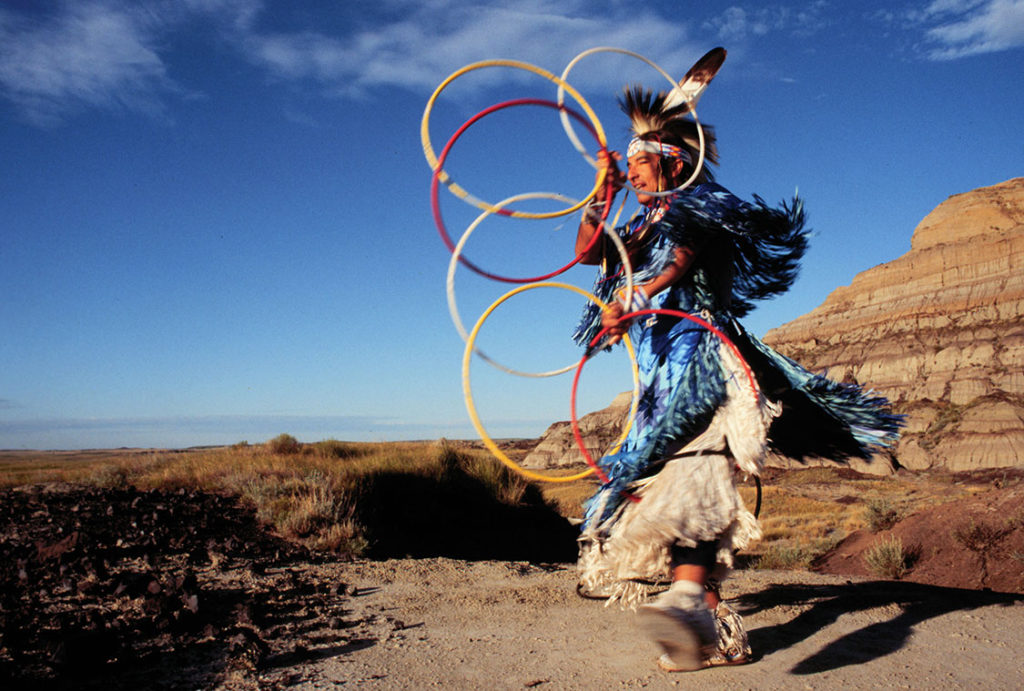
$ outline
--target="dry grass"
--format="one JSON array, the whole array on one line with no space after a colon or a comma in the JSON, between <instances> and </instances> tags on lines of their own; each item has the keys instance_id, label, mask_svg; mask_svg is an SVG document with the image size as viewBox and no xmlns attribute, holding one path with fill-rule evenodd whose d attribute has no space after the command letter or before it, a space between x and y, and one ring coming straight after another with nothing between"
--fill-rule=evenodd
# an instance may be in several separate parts
<instances>
[{"instance_id":1,"label":"dry grass","mask_svg":"<svg viewBox=\"0 0 1024 691\"><path fill-rule=\"evenodd\" d=\"M396 474L428 478L442 484L455 476L472 478L490 491L498 503L516 505L530 484L493 461L484 451L455 447L445 442L354 443L331 440L302 445L289 435L281 435L263 444L174 451L40 452L3 452L0 456L0 485L8 487L41 482L68 482L110 487L123 487L202 490L236 495L255 506L259 518L274 527L278 533L313 548L359 555L367 546L363 528L355 518L362 490L375 475Z\"/></svg>"},{"instance_id":2,"label":"dry grass","mask_svg":"<svg viewBox=\"0 0 1024 691\"><path fill-rule=\"evenodd\" d=\"M455 470L487 488L497 502L517 506L535 485L512 472L478 445L470 442L417 442L361 443L330 440L302 445L286 434L265 443L180 451L0 452L0 486L62 481L117 487L201 489L238 495L255 505L260 517L284 535L314 548L358 554L368 546L358 515L361 497L374 478L390 473L427 478L438 488L454 482ZM810 468L790 471L769 470L764 480L761 513L763 540L744 551L743 561L760 568L805 568L855 530L866 528L875 531L890 527L892 522L921 508L967 496L988 485L945 474L901 478L860 475L846 469ZM595 491L596 480L588 478L567 483L539 483L543 499L568 518L579 518L583 502ZM977 528L961 527L955 538L966 543L985 541ZM755 508L756 488L749 483L739 489L748 507ZM508 451L518 461L526 450Z\"/></svg>"},{"instance_id":3,"label":"dry grass","mask_svg":"<svg viewBox=\"0 0 1024 691\"><path fill-rule=\"evenodd\" d=\"M142 455L149 455L149 451L125 450L115 450L93 451L0 451L0 487L12 487L26 484L56 482L80 482L104 471L120 461Z\"/></svg>"},{"instance_id":4,"label":"dry grass","mask_svg":"<svg viewBox=\"0 0 1024 691\"><path fill-rule=\"evenodd\" d=\"M1019 519L1010 518L1003 521L1002 526L988 523L977 523L973 520L961 525L955 526L952 532L954 540L970 550L980 554L991 551L1001 539L1018 528Z\"/></svg>"},{"instance_id":5,"label":"dry grass","mask_svg":"<svg viewBox=\"0 0 1024 691\"><path fill-rule=\"evenodd\" d=\"M878 532L889 529L899 521L901 517L900 511L894 505L891 499L884 497L877 497L867 501L864 512L864 516L868 529L874 532Z\"/></svg>"},{"instance_id":6,"label":"dry grass","mask_svg":"<svg viewBox=\"0 0 1024 691\"><path fill-rule=\"evenodd\" d=\"M770 470L765 480L763 504L760 519L764 533L762 540L748 551L747 560L756 568L805 568L833 548L843 539L855 531L865 529L876 531L890 527L901 518L923 508L969 495L979 488L969 483L953 483L947 475L917 475L904 478L862 475L844 468L821 467L786 471ZM752 507L752 500L744 496L745 501Z\"/></svg>"},{"instance_id":7,"label":"dry grass","mask_svg":"<svg viewBox=\"0 0 1024 691\"><path fill-rule=\"evenodd\" d=\"M596 490L599 484L597 480L591 477L567 483L543 483L540 488L546 499L556 505L563 516L574 518L582 517L582 505Z\"/></svg>"},{"instance_id":8,"label":"dry grass","mask_svg":"<svg viewBox=\"0 0 1024 691\"><path fill-rule=\"evenodd\" d=\"M900 538L894 535L886 539L879 539L864 555L865 564L870 572L878 577L898 580L904 575L912 565L914 558L913 550L906 550Z\"/></svg>"}]
</instances>

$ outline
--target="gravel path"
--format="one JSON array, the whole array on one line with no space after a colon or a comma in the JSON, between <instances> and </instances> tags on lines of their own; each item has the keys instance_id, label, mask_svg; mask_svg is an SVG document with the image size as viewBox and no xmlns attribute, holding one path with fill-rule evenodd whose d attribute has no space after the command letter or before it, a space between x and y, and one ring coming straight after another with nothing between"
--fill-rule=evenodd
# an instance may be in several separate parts
<instances>
[{"instance_id":1,"label":"gravel path","mask_svg":"<svg viewBox=\"0 0 1024 691\"><path fill-rule=\"evenodd\" d=\"M1024 681L1024 662L1019 655L1024 631L1024 596L951 589L907 583L860 580L798 572L740 571L727 581L724 594L743 615L758 659L750 665L670 675L655 668L655 648L636 631L633 614L576 596L573 565L541 567L520 563L423 559L332 565L334 576L357 589L345 617L348 627L334 654L294 669L297 688L421 689L425 688L566 689L665 688L680 686L697 689L949 688L1019 689Z\"/></svg>"}]
</instances>

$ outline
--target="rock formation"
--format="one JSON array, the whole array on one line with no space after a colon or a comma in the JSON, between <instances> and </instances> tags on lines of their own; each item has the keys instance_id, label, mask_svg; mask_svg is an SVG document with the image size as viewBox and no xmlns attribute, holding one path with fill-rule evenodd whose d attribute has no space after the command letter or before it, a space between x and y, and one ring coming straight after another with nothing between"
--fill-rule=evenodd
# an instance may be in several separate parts
<instances>
[{"instance_id":1,"label":"rock formation","mask_svg":"<svg viewBox=\"0 0 1024 691\"><path fill-rule=\"evenodd\" d=\"M855 378L889 397L907 417L907 427L895 454L899 464L910 469L941 467L953 470L1024 465L1024 177L1000 184L953 196L929 214L914 231L910 250L900 258L858 274L850 285L838 288L817 309L766 334L764 341L813 370L827 369L834 378Z\"/></svg>"},{"instance_id":2,"label":"rock formation","mask_svg":"<svg viewBox=\"0 0 1024 691\"><path fill-rule=\"evenodd\" d=\"M810 369L827 370L834 379L859 381L894 400L898 411L907 414L907 427L894 455L897 463L912 470L939 467L955 470L1024 465L1024 177L953 196L930 213L914 231L909 253L857 275L849 286L837 288L817 309L766 334L765 341ZM523 461L529 468L577 465L582 461L568 422L552 424L535 450ZM629 394L623 394L607 409L581 419L581 429L589 447L606 448L615 440L629 404ZM890 463L853 464L858 469L885 473ZM769 465L786 465L785 459L772 458Z\"/></svg>"},{"instance_id":3,"label":"rock formation","mask_svg":"<svg viewBox=\"0 0 1024 691\"><path fill-rule=\"evenodd\" d=\"M580 431L591 457L596 460L608 449L612 447L621 435L629 410L633 392L625 392L617 395L609 407L583 416L579 420ZM529 468L539 468L584 467L585 459L577 444L569 421L554 422L546 431L537 445L524 459L523 466Z\"/></svg>"}]
</instances>

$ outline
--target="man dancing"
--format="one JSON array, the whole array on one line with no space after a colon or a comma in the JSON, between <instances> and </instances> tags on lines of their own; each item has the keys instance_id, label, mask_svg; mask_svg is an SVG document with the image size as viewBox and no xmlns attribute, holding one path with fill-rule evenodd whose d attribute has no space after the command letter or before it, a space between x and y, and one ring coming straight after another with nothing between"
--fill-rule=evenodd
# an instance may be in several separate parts
<instances>
[{"instance_id":1,"label":"man dancing","mask_svg":"<svg viewBox=\"0 0 1024 691\"><path fill-rule=\"evenodd\" d=\"M718 164L713 129L703 126L703 148L697 124L688 116L691 103L674 92L653 93L638 86L628 88L620 102L631 122L633 137L627 149L625 174L617 167L624 157L617 152L599 152L599 164L607 169L607 183L584 212L575 243L584 263L602 265L593 292L611 307L605 311L589 304L575 334L577 342L587 347L601 329L609 328L609 344L628 332L636 350L642 388L636 418L621 449L599 461L608 479L587 503L581 536L579 564L581 587L638 608L641 624L662 651L658 665L669 671L695 670L711 665L747 662L751 655L739 616L718 599L716 584L732 566L734 552L761 536L757 520L745 507L736 487L740 473L759 474L768 448L791 456L866 456L895 439L900 423L886 400L807 371L741 330L736 320L752 310L752 302L785 292L793 282L808 241L800 200L773 209L759 199L746 203L715 183L707 164ZM603 237L595 241L615 195L627 182L634 190L642 211L627 224L615 229L628 251L634 285L631 296L619 255ZM624 313L647 308L687 312L729 334L757 376L760 391L752 392L742 361L713 332L687 319L661 314L623 321ZM647 603L644 581L672 579L671 588ZM814 438L790 433L810 419L816 420ZM693 176L695 185L675 190Z\"/></svg>"}]
</instances>

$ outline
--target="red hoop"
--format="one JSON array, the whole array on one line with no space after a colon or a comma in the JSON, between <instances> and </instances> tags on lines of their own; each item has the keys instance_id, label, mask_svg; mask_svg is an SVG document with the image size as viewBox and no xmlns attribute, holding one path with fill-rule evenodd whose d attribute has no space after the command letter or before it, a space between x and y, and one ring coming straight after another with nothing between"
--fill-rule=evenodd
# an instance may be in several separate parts
<instances>
[{"instance_id":1,"label":"red hoop","mask_svg":"<svg viewBox=\"0 0 1024 691\"><path fill-rule=\"evenodd\" d=\"M524 105L539 105L553 108L570 115L578 121L598 140L597 133L591 124L577 112L553 101L533 98L521 98L507 101L493 105L479 112L464 123L450 138L439 156L432 178L430 195L433 218L442 239L449 251L454 252L455 246L445 226L440 209L439 194L440 179L447 156L455 142L477 121L488 115L508 107ZM602 233L595 233L587 247L568 264L550 273L539 276L523 278L513 278L491 273L479 267L460 254L459 261L465 266L481 276L506 283L528 283L545 281L566 271L579 262L584 255L595 245ZM493 210L495 214L511 217L515 211L500 208ZM607 217L609 206L605 205L602 215L602 221Z\"/></svg>"}]
</instances>

